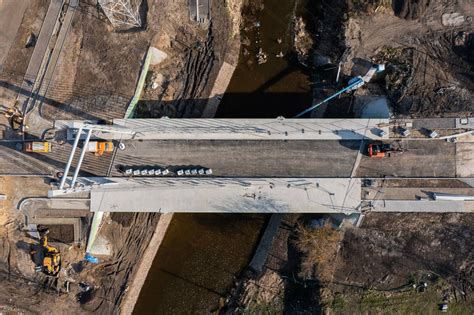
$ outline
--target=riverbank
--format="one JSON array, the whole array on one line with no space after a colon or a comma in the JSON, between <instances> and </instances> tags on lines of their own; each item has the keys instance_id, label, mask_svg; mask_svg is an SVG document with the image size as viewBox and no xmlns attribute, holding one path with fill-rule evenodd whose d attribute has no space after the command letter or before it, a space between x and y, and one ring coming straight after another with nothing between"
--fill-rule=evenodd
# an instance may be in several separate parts
<instances>
[{"instance_id":1,"label":"riverbank","mask_svg":"<svg viewBox=\"0 0 474 315\"><path fill-rule=\"evenodd\" d=\"M139 262L137 272L129 285L123 302L120 309L121 314L130 314L132 313L139 298L140 293L144 285L156 256L162 244L167 231L173 218L173 214L162 214L160 217L155 229L155 231L150 241Z\"/></svg>"},{"instance_id":2,"label":"riverbank","mask_svg":"<svg viewBox=\"0 0 474 315\"><path fill-rule=\"evenodd\" d=\"M463 232L472 229L473 223L470 215L454 214L403 214L387 215L368 213L360 228L345 226L334 228L322 226L316 216L285 218L272 245L262 272L256 275L245 274L237 280L224 308L224 314L247 313L319 313L344 314L438 312L440 303L449 303L449 309L456 313L468 313L473 308L472 267L468 253L472 251L472 234ZM349 78L364 74L373 62L386 65L384 75L354 92L333 101L318 113L319 117L339 117L353 116L356 111L352 102L366 96L380 95L387 98L394 115L401 117L434 117L458 115L473 115L473 87L465 75L472 76L472 58L466 58L466 52L473 47L472 20L463 18L471 15L472 9L466 2L451 3L448 10L437 1L402 1L392 7L391 3L381 2L377 5L369 1L354 2L336 1L330 4L318 1L313 2L312 11L319 23L313 34L315 38L313 50L316 69L320 69L315 86L315 98L327 96L342 88ZM454 27L440 18L450 16L452 11L463 17L460 25ZM336 83L336 70L341 66L340 80ZM331 66L327 68L317 66L320 62ZM450 255L439 255L448 251Z\"/></svg>"}]
</instances>

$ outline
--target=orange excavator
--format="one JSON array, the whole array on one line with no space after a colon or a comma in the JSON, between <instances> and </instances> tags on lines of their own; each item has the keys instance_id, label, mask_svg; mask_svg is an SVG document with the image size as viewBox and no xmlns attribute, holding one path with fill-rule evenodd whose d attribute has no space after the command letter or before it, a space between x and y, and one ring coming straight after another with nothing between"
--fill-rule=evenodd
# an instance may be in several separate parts
<instances>
[{"instance_id":1,"label":"orange excavator","mask_svg":"<svg viewBox=\"0 0 474 315\"><path fill-rule=\"evenodd\" d=\"M378 158L389 157L394 155L403 153L405 150L401 145L401 143L397 141L392 143L384 143L377 141L379 142L374 142L369 144L368 147L368 156L372 158Z\"/></svg>"}]
</instances>

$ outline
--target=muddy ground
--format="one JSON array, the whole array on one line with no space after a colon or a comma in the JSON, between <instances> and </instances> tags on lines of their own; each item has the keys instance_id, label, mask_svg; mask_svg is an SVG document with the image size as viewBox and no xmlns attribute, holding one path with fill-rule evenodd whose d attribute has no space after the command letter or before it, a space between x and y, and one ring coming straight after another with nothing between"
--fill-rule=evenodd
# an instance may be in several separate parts
<instances>
[{"instance_id":1,"label":"muddy ground","mask_svg":"<svg viewBox=\"0 0 474 315\"><path fill-rule=\"evenodd\" d=\"M339 262L331 283L328 287L331 292L325 299L331 299L330 304L336 299L344 300L344 306L339 310L345 314L352 306L361 311L372 306L374 310L381 310L388 306L395 309L391 303L397 296L397 292L406 292L406 286L426 282L429 288L434 286L434 290L428 293L438 293L436 304L426 305L427 310L436 311L437 303L445 301L453 304L453 308L459 307L459 310L471 310L474 305L474 277L473 273L474 263L473 257L474 237L471 230L474 225L474 217L469 214L373 214L368 216L361 229L347 229L339 253ZM416 310L417 306L423 309L422 296L415 295L399 302L403 304L420 303L419 305L403 305L409 309ZM373 305L366 301L368 293L374 294L377 298ZM333 308L338 309L333 303Z\"/></svg>"},{"instance_id":2,"label":"muddy ground","mask_svg":"<svg viewBox=\"0 0 474 315\"><path fill-rule=\"evenodd\" d=\"M26 48L25 45L30 34L34 34L38 35L42 25L42 23L48 7L49 1L45 0L32 1L30 6L28 5L24 14L22 22L17 32L16 37L0 70L0 101L3 105L10 106L14 106L18 91L17 87L21 85L22 80L28 66L29 60L33 52L33 47Z\"/></svg>"},{"instance_id":3,"label":"muddy ground","mask_svg":"<svg viewBox=\"0 0 474 315\"><path fill-rule=\"evenodd\" d=\"M0 311L16 311L28 313L44 313L63 314L68 311L76 314L96 311L102 314L111 314L117 311L124 296L125 290L137 269L138 259L145 250L159 220L159 214L149 213L136 214L124 213L107 215L100 233L111 241L112 253L111 257L101 256L99 264L92 264L84 260L84 244L74 244L71 233L72 226L50 225L48 237L50 245L59 249L61 253L61 270L58 277L49 277L40 272L35 272L35 259L31 252L39 242L25 232L25 218L18 208L19 203L26 197L45 197L49 188L49 181L39 177L0 177L0 191L8 197L0 202L0 282ZM89 292L84 292L82 284L86 284L93 289Z\"/></svg>"},{"instance_id":4,"label":"muddy ground","mask_svg":"<svg viewBox=\"0 0 474 315\"><path fill-rule=\"evenodd\" d=\"M163 63L150 69L152 73L160 73L160 88L155 90L147 89L142 97L143 101L139 107L138 116L158 117L165 114L174 117L199 117L221 65L224 60L235 64L238 56L235 52L240 47L238 28L241 0L226 1L214 1L212 5L212 17L209 25L201 25L189 19L189 11L185 0L176 1L156 0L143 1L141 8L142 18L145 22L144 26L137 30L115 31L93 0L80 1L52 79L43 85L48 86L45 101L39 105L41 115L47 119L103 119L122 118L134 92L147 49L151 45L165 52L168 56ZM0 96L5 95L5 102L13 104L12 100L19 90L33 47L24 48L25 36L31 32L38 35L43 17L48 7L48 1L36 1L34 7L28 8L14 44L0 73Z\"/></svg>"},{"instance_id":5,"label":"muddy ground","mask_svg":"<svg viewBox=\"0 0 474 315\"><path fill-rule=\"evenodd\" d=\"M472 19L474 8L471 1L441 1L413 1L409 0L389 1L368 0L364 1L354 1L338 0L329 5L323 1L312 2L307 8L311 13L306 18L308 32L314 36L313 65L316 78L314 89L316 99L321 99L344 87L348 79L356 75L364 75L372 63L384 63L386 68L384 74L377 77L370 83L350 95L346 94L338 100L331 103L326 110L322 107L321 113L314 113L322 117L341 117L351 110L352 94L356 97L368 94L387 97L392 115L399 117L452 117L473 114L474 89L473 79L474 71L473 64L474 26ZM335 83L336 71L339 63L342 67L342 81ZM329 66L321 67L325 62L329 62Z\"/></svg>"},{"instance_id":6,"label":"muddy ground","mask_svg":"<svg viewBox=\"0 0 474 315\"><path fill-rule=\"evenodd\" d=\"M379 82L383 90L389 97L393 113L398 116L431 117L472 115L474 111L473 55L474 41L472 17L474 13L474 8L471 1L420 1L400 0L388 5L389 1L379 1L380 5L370 6L361 11L349 10L349 16L345 28L345 45L348 49L344 65L347 70L363 59L367 59L386 64L385 78ZM455 13L459 16L455 23L449 15Z\"/></svg>"}]
</instances>

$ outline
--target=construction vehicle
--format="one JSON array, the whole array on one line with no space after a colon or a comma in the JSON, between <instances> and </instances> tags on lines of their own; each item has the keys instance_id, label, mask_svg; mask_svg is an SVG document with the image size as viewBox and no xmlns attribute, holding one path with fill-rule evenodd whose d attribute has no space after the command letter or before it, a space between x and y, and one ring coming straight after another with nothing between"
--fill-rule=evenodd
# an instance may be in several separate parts
<instances>
[{"instance_id":1,"label":"construction vehicle","mask_svg":"<svg viewBox=\"0 0 474 315\"><path fill-rule=\"evenodd\" d=\"M112 141L90 141L87 147L87 151L92 152L97 156L101 156L106 152L113 152L114 148L114 145Z\"/></svg>"},{"instance_id":2,"label":"construction vehicle","mask_svg":"<svg viewBox=\"0 0 474 315\"><path fill-rule=\"evenodd\" d=\"M10 107L10 108L3 105L0 105L0 114L4 115L9 121L10 125L13 130L19 130L23 124L24 118L23 114L15 107L17 105L16 103L14 107Z\"/></svg>"},{"instance_id":3,"label":"construction vehicle","mask_svg":"<svg viewBox=\"0 0 474 315\"><path fill-rule=\"evenodd\" d=\"M37 264L36 271L41 271L49 276L55 277L58 275L61 268L61 257L59 249L48 244L48 238L49 230L45 230L40 232L41 236L39 245L30 252L34 260Z\"/></svg>"},{"instance_id":4,"label":"construction vehicle","mask_svg":"<svg viewBox=\"0 0 474 315\"><path fill-rule=\"evenodd\" d=\"M25 152L44 153L50 152L51 150L51 143L46 141L31 141L29 142L24 142L23 148Z\"/></svg>"},{"instance_id":5,"label":"construction vehicle","mask_svg":"<svg viewBox=\"0 0 474 315\"><path fill-rule=\"evenodd\" d=\"M398 154L403 153L405 150L399 141L395 141L391 143L383 143L379 141L375 141L377 142L370 143L368 146L368 156L372 158L378 158L389 157Z\"/></svg>"}]
</instances>

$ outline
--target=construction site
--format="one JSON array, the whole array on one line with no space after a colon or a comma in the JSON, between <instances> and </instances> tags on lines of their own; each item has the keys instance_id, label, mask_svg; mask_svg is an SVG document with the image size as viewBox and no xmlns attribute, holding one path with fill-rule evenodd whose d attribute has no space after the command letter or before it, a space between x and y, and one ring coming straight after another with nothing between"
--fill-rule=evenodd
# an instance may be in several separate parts
<instances>
[{"instance_id":1,"label":"construction site","mask_svg":"<svg viewBox=\"0 0 474 315\"><path fill-rule=\"evenodd\" d=\"M426 314L473 314L474 305L474 3L469 0L173 0L0 0L0 283L0 313L103 314Z\"/></svg>"}]
</instances>

